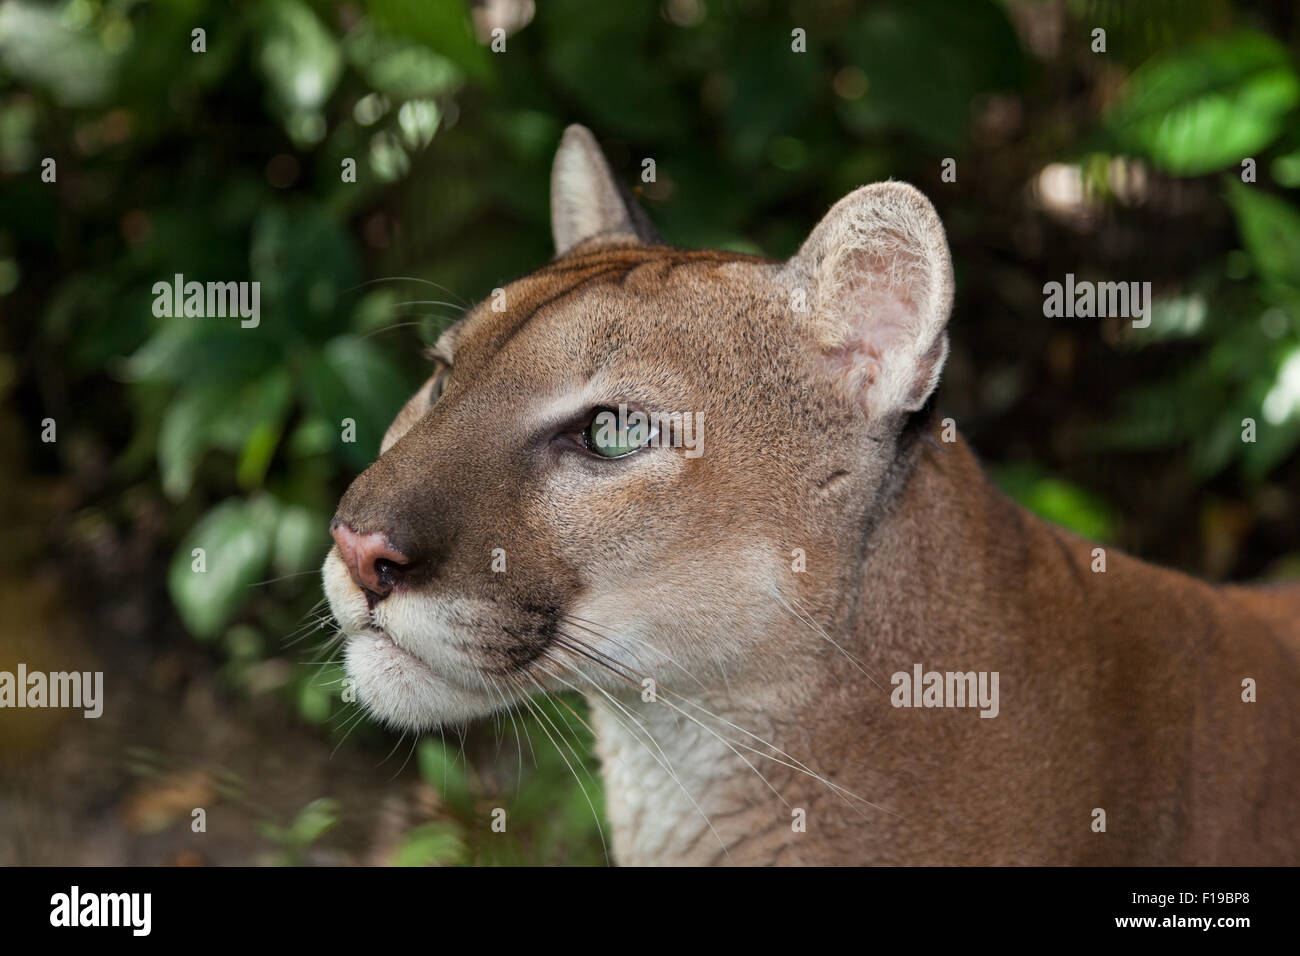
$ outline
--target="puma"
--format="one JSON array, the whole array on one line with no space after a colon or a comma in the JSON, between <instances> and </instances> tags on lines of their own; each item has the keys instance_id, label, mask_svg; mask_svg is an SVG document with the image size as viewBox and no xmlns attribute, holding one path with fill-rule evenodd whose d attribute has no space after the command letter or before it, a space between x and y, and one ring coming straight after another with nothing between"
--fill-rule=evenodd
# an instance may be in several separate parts
<instances>
[{"instance_id":1,"label":"puma","mask_svg":"<svg viewBox=\"0 0 1300 956\"><path fill-rule=\"evenodd\" d=\"M630 864L1294 864L1300 861L1296 815L1300 784L1300 588L1212 586L1095 545L1036 518L996 490L962 440L944 441L930 401L945 361L954 279L944 230L931 204L914 188L894 181L861 187L835 205L789 261L666 247L615 180L589 131L570 126L554 160L551 202L557 258L466 313L433 347L434 371L382 438L381 454L341 498L322 575L360 701L382 722L414 730L478 718L545 692L581 691L591 703L616 862ZM595 424L621 407L664 415L698 413L704 440L697 457L647 426L595 441ZM951 682L930 698L929 671L997 696L996 706L947 706ZM895 673L923 682L902 693Z\"/></svg>"}]
</instances>

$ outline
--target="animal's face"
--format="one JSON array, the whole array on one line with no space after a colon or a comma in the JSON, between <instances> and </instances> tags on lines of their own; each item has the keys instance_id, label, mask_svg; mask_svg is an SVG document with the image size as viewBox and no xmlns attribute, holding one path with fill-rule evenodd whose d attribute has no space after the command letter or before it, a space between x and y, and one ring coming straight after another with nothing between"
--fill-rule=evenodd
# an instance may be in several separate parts
<instances>
[{"instance_id":1,"label":"animal's face","mask_svg":"<svg viewBox=\"0 0 1300 956\"><path fill-rule=\"evenodd\" d=\"M900 415L925 401L942 364L948 285L946 246L928 203L906 187L887 187L894 217L875 223L875 245L829 216L798 256L785 265L726 253L685 252L640 241L640 217L623 203L589 135L571 128L557 158L552 200L560 258L474 308L436 345L436 371L400 413L385 437L380 458L354 482L339 505L323 579L332 610L348 638L346 663L363 702L380 718L403 727L424 727L485 714L536 690L639 688L643 678L708 683L775 649L764 642L794 596L823 604L846 581L857 543L853 531L886 467ZM794 572L802 564L821 568L815 579ZM930 231L916 241L906 232L919 224Z\"/></svg>"}]
</instances>

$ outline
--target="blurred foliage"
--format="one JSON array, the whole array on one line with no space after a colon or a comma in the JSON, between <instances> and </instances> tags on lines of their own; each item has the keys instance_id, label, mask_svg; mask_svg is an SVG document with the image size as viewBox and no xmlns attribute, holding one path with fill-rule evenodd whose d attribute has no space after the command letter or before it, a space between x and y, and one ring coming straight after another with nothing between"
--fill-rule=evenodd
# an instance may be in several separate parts
<instances>
[{"instance_id":1,"label":"blurred foliage","mask_svg":"<svg viewBox=\"0 0 1300 956\"><path fill-rule=\"evenodd\" d=\"M31 445L36 470L74 478L79 529L103 522L171 553L166 589L186 630L213 645L230 685L251 696L279 692L303 717L341 738L354 721L337 696L338 662L292 666L301 633L316 647L318 568L337 495L374 456L386 424L425 372L420 350L470 302L549 258L548 165L564 124L586 122L671 243L788 255L834 199L862 183L891 176L914 181L933 197L948 225L960 286L945 400L1009 493L1055 522L1215 575L1295 567L1297 448L1300 443L1300 210L1289 191L1300 184L1296 15L1280 4L1218 0L1132 4L1006 2L697 0L628 4L557 0L467 8L464 0L276 1L231 4L215 0L3 0L0 5L0 300L23 421L59 420L60 442ZM418 745L420 774L442 796L442 816L409 832L398 863L602 861L586 732L549 700L502 730L521 753L508 839L495 840L482 823L498 786L432 739ZM1041 285L1065 274L1154 282L1157 298L1149 330L1041 318ZM190 280L261 282L261 322L155 317L153 285ZM298 860L333 818L325 805L268 834L286 860ZM1223 499L1240 502L1248 522L1186 521L1189 510L1217 516ZM490 50L491 10L505 11L506 52ZM656 181L635 182L645 156L656 159ZM1107 30L1107 53L1090 50L1093 29ZM41 181L44 158L57 160L57 183ZM544 742L563 725L574 750ZM957 182L939 177L945 157L956 158ZM806 31L806 52L791 52L793 29ZM1256 441L1242 442L1243 418L1256 421ZM1236 555L1220 567L1201 553ZM1241 181L1249 157L1258 181Z\"/></svg>"},{"instance_id":2,"label":"blurred foliage","mask_svg":"<svg viewBox=\"0 0 1300 956\"><path fill-rule=\"evenodd\" d=\"M287 866L303 865L306 850L339 822L339 809L336 802L326 798L313 801L304 807L288 826L282 827L265 821L259 827L264 837L278 848L275 863Z\"/></svg>"}]
</instances>

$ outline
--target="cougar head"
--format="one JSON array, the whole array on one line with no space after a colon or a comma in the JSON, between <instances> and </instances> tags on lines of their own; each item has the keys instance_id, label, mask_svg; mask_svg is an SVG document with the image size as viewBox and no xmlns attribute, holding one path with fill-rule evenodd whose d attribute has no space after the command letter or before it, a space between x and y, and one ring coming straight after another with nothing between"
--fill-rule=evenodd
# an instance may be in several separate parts
<instances>
[{"instance_id":1,"label":"cougar head","mask_svg":"<svg viewBox=\"0 0 1300 956\"><path fill-rule=\"evenodd\" d=\"M380 457L345 492L331 526L336 544L323 564L324 591L346 639L346 663L361 700L377 717L398 727L420 728L482 716L536 690L640 691L643 680L718 685L747 673L771 680L804 664L780 645L793 601L814 616L833 614L849 595L869 510L895 459L901 425L931 394L945 359L953 277L943 229L930 203L912 187L892 182L861 187L834 206L792 259L782 263L727 252L683 251L665 246L614 179L590 132L574 125L566 131L555 159L550 193L557 258L471 309L433 347L434 372L403 408L382 440Z\"/></svg>"}]
</instances>

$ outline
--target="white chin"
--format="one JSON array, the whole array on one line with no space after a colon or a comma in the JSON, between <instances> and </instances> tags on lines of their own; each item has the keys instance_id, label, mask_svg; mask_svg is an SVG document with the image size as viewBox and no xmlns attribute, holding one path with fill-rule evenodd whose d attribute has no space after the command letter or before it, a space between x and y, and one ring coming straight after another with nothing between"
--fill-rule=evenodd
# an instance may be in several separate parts
<instances>
[{"instance_id":1,"label":"white chin","mask_svg":"<svg viewBox=\"0 0 1300 956\"><path fill-rule=\"evenodd\" d=\"M425 663L399 647L386 635L374 631L351 635L347 641L345 661L347 673L355 681L358 700L380 721L401 730L426 730L445 724L454 724L490 714L497 703L485 692L470 691L452 684L439 676Z\"/></svg>"}]
</instances>

